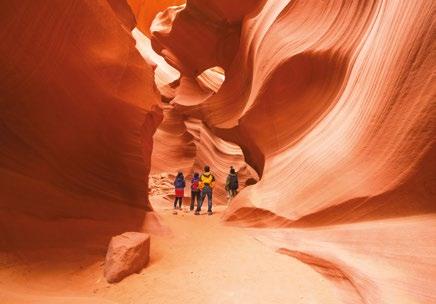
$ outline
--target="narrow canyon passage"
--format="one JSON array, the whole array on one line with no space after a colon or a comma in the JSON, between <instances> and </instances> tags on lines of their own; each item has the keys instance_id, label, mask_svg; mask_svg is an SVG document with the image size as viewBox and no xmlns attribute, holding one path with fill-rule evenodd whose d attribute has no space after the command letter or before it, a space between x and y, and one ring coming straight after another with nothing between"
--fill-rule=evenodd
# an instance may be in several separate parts
<instances>
[{"instance_id":1,"label":"narrow canyon passage","mask_svg":"<svg viewBox=\"0 0 436 304\"><path fill-rule=\"evenodd\" d=\"M436 196L435 27L436 5L435 1L339 0L95 0L53 1L0 1L0 303L167 303L436 304ZM181 170L188 178L209 164L217 180L214 195L214 216L172 213L174 175ZM128 232L152 243L139 257L151 260L139 270L130 268L121 282L110 284L106 272L112 241ZM227 210L224 184L231 165L239 171L240 191ZM133 266L124 259L117 260L122 267Z\"/></svg>"}]
</instances>

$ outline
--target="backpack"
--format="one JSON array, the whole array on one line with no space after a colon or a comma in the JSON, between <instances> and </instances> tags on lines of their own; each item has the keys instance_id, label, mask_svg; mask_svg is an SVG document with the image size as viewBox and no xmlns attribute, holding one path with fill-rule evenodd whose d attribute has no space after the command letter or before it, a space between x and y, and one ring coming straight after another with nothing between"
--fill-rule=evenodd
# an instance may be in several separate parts
<instances>
[{"instance_id":1,"label":"backpack","mask_svg":"<svg viewBox=\"0 0 436 304\"><path fill-rule=\"evenodd\" d=\"M200 189L201 189L206 185L210 186L209 187L213 188L215 179L214 177L211 173L207 174L206 175L205 173L201 175L200 180L201 184L200 185Z\"/></svg>"},{"instance_id":2,"label":"backpack","mask_svg":"<svg viewBox=\"0 0 436 304\"><path fill-rule=\"evenodd\" d=\"M236 174L230 174L229 177L229 183L228 185L229 189L233 190L237 190L239 185L238 184L238 178Z\"/></svg>"},{"instance_id":3,"label":"backpack","mask_svg":"<svg viewBox=\"0 0 436 304\"><path fill-rule=\"evenodd\" d=\"M183 178L176 178L175 182L174 183L175 188L177 189L181 189L185 188L185 182Z\"/></svg>"},{"instance_id":4,"label":"backpack","mask_svg":"<svg viewBox=\"0 0 436 304\"><path fill-rule=\"evenodd\" d=\"M194 192L199 190L199 179L192 179L191 182L191 190L194 191Z\"/></svg>"}]
</instances>

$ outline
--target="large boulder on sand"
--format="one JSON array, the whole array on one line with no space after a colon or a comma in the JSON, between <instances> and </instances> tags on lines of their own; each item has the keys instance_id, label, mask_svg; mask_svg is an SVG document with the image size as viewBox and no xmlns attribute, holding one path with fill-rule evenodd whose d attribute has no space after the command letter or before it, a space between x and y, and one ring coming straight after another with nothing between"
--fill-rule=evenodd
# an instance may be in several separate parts
<instances>
[{"instance_id":1,"label":"large boulder on sand","mask_svg":"<svg viewBox=\"0 0 436 304\"><path fill-rule=\"evenodd\" d=\"M121 281L122 279L131 274L140 272L147 264L149 260L150 244L150 237L148 234L136 232L126 232L111 239L107 253L105 262L104 275L106 279L109 283L113 283Z\"/></svg>"}]
</instances>

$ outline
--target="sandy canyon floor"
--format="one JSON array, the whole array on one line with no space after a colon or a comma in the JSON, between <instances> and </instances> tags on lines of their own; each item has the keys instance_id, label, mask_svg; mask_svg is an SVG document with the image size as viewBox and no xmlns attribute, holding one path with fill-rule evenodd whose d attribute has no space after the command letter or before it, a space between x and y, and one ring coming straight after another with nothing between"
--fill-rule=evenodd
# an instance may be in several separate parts
<instances>
[{"instance_id":1,"label":"sandy canyon floor","mask_svg":"<svg viewBox=\"0 0 436 304\"><path fill-rule=\"evenodd\" d=\"M275 252L248 234L244 229L225 225L220 219L224 211L224 207L217 207L213 216L204 215L196 216L184 210L174 215L171 208L171 203L158 197L153 197L152 202L164 228L152 234L151 253L151 263L139 274L135 274L115 285L107 284L103 277L104 252L100 249L86 249L85 260L82 253L59 251L56 258L50 258L50 262L28 263L15 261L13 265L2 265L0 272L0 303L156 303L337 303L332 285L321 275L308 266L297 260Z\"/></svg>"}]
</instances>

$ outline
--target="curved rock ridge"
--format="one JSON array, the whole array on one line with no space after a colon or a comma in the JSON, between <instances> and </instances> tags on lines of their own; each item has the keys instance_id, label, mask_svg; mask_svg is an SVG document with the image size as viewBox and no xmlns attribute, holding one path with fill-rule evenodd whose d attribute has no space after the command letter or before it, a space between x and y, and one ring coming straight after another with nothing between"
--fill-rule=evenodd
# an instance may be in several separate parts
<instances>
[{"instance_id":1,"label":"curved rock ridge","mask_svg":"<svg viewBox=\"0 0 436 304\"><path fill-rule=\"evenodd\" d=\"M235 55L238 47L240 30L240 23L231 22L220 18L211 18L197 6L188 1L187 5L176 6L167 8L165 11L158 13L150 28L151 34L152 45L155 50L164 57L167 62L176 68L185 76L198 76L204 71L215 66L219 66L226 69Z\"/></svg>"},{"instance_id":2,"label":"curved rock ridge","mask_svg":"<svg viewBox=\"0 0 436 304\"><path fill-rule=\"evenodd\" d=\"M0 57L2 69L0 91L0 204L1 250L10 250L16 247L47 247L85 246L87 240L94 246L106 246L111 235L142 227L145 211L151 210L146 193L153 134L162 117L159 107L159 95L153 83L153 69L141 57L130 34L135 24L133 15L124 1L100 1L48 2L22 1L18 3L3 1L0 6L2 12Z\"/></svg>"},{"instance_id":3,"label":"curved rock ridge","mask_svg":"<svg viewBox=\"0 0 436 304\"><path fill-rule=\"evenodd\" d=\"M185 191L185 195L189 196L189 180L195 172L201 173L205 165L210 165L213 173L216 178L216 184L214 194L215 203L223 203L226 201L225 184L226 178L231 165L238 171L239 180L241 189L248 185L256 183L258 179L258 175L250 166L246 164L243 153L240 147L232 143L228 142L213 134L213 132L198 119L183 115L172 105L164 105L164 119L154 135L154 146L152 154L152 164L151 173L153 178L152 181L158 181L152 183L150 190L154 193L164 194L172 196L174 193L172 182L176 173L180 171L183 172L187 180L187 188Z\"/></svg>"},{"instance_id":4,"label":"curved rock ridge","mask_svg":"<svg viewBox=\"0 0 436 304\"><path fill-rule=\"evenodd\" d=\"M155 82L161 94L164 117L154 136L154 145L152 155L152 165L149 191L154 195L173 195L172 179L177 172L182 171L189 180L194 172L201 172L206 164L211 165L213 172L217 179L214 196L217 203L222 203L226 202L225 181L231 165L239 171L241 189L247 185L257 183L258 175L246 162L240 147L213 134L209 128L200 121L194 113L188 113L174 106L182 104L189 106L200 104L219 90L225 78L225 71L218 66L207 69L197 77L182 75L178 70L171 66L151 48L150 41L139 29L135 28L131 33L137 42L136 46L145 60L154 66L155 74ZM189 190L185 194L189 197ZM184 6L178 7L181 11Z\"/></svg>"},{"instance_id":5,"label":"curved rock ridge","mask_svg":"<svg viewBox=\"0 0 436 304\"><path fill-rule=\"evenodd\" d=\"M170 6L175 6L184 4L187 1L183 0L155 0L151 1L137 0L126 0L130 6L132 11L136 18L136 24L139 30L147 36L150 37L150 28L151 24L157 13L158 13Z\"/></svg>"},{"instance_id":6,"label":"curved rock ridge","mask_svg":"<svg viewBox=\"0 0 436 304\"><path fill-rule=\"evenodd\" d=\"M171 101L175 96L175 90L179 84L180 80L180 73L174 68L167 63L162 57L155 53L151 46L151 42L149 38L142 33L139 29L135 27L132 32L132 35L136 41L136 47L145 61L154 67L154 81L156 85L160 92L162 101L167 102Z\"/></svg>"},{"instance_id":7,"label":"curved rock ridge","mask_svg":"<svg viewBox=\"0 0 436 304\"><path fill-rule=\"evenodd\" d=\"M434 28L432 20L436 12L434 4L425 0L415 2L365 1L284 1L260 1L237 13L232 3L225 1L209 1L205 6L199 1L188 1L185 7L171 8L156 17L151 29L153 48L180 71L186 84L178 88L173 103L178 111L203 122L215 136L237 144L242 148L246 160L262 177L257 184L242 191L227 212L227 219L241 225L256 227L282 227L287 229L281 234L271 232L263 241L324 271L343 293L342 303L431 303L435 301L432 284L436 275L436 243L430 237L436 223L435 186L435 160L434 65ZM202 94L189 78L217 65L225 69L225 80L215 94ZM342 273L340 281L333 274L337 271ZM221 51L224 44L228 52Z\"/></svg>"},{"instance_id":8,"label":"curved rock ridge","mask_svg":"<svg viewBox=\"0 0 436 304\"><path fill-rule=\"evenodd\" d=\"M154 136L154 145L152 153L152 164L151 173L154 174L167 173L173 175L180 171L184 172L186 175L190 173L196 156L196 146L192 134L188 131L184 122L184 117L174 109L173 105L164 105L163 109L164 117Z\"/></svg>"},{"instance_id":9,"label":"curved rock ridge","mask_svg":"<svg viewBox=\"0 0 436 304\"><path fill-rule=\"evenodd\" d=\"M243 152L240 147L233 143L224 140L213 133L201 120L193 118L189 118L184 121L187 129L193 136L197 151L192 168L194 172L202 172L205 164L209 165L216 179L214 191L214 201L220 203L225 202L226 195L225 188L225 182L231 166L233 166L238 173L238 178L240 186L239 190L256 183L259 178L256 171L249 166L246 162Z\"/></svg>"},{"instance_id":10,"label":"curved rock ridge","mask_svg":"<svg viewBox=\"0 0 436 304\"><path fill-rule=\"evenodd\" d=\"M214 67L206 70L198 76L197 75L197 80L200 86L204 87L215 93L218 92L221 86L225 79L225 71L220 67Z\"/></svg>"}]
</instances>

